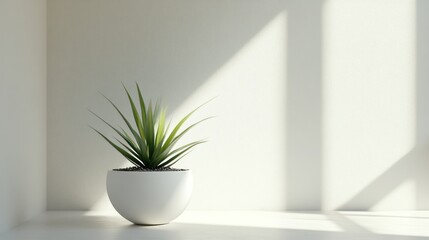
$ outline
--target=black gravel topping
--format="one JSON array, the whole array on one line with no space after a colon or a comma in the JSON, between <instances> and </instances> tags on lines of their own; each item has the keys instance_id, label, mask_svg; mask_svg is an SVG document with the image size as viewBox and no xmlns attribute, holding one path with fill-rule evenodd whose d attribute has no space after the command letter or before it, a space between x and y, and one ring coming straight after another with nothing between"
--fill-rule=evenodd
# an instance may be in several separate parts
<instances>
[{"instance_id":1,"label":"black gravel topping","mask_svg":"<svg viewBox=\"0 0 429 240\"><path fill-rule=\"evenodd\" d=\"M153 169L139 167L133 166L135 167L130 167L115 169L112 170L115 171L134 171L149 172L166 171L186 171L189 169L182 169L166 167L159 168Z\"/></svg>"}]
</instances>

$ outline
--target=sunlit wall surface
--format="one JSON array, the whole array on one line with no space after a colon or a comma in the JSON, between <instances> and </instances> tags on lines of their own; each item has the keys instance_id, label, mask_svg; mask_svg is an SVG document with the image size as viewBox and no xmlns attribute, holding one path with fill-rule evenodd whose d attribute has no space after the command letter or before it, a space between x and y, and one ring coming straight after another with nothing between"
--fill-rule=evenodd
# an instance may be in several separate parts
<instances>
[{"instance_id":1,"label":"sunlit wall surface","mask_svg":"<svg viewBox=\"0 0 429 240\"><path fill-rule=\"evenodd\" d=\"M129 107L121 87L121 81L130 87L138 80L148 98L163 97L175 119L212 97L217 97L196 115L194 119L215 115L213 119L193 131L184 141L208 137L209 142L192 152L178 167L192 168L195 178L195 187L190 209L330 210L335 209L422 209L429 206L429 178L423 169L427 168L429 130L428 89L428 18L429 6L421 1L395 0L355 0L213 1L209 0L83 1L53 0L48 3L48 206L51 210L73 209L112 209L105 193L105 175L109 169L121 167L127 162L88 128L88 123L104 131L109 130L87 112L87 107L94 110L109 121L120 122L114 111L97 92L101 91L123 108Z\"/></svg>"},{"instance_id":2,"label":"sunlit wall surface","mask_svg":"<svg viewBox=\"0 0 429 240\"><path fill-rule=\"evenodd\" d=\"M416 19L415 1L382 1L345 1L327 0L323 9L324 18L323 31L323 93L324 97L323 114L323 144L324 206L328 209L411 209L415 207L415 179L400 177L413 170L412 163L404 165L402 169L395 170L391 168L413 151L416 141L416 82L415 78L416 58ZM380 178L392 170L396 172L386 177Z\"/></svg>"},{"instance_id":3,"label":"sunlit wall surface","mask_svg":"<svg viewBox=\"0 0 429 240\"><path fill-rule=\"evenodd\" d=\"M207 137L209 142L195 149L178 167L185 167L193 170L195 181L193 197L189 209L285 209L286 163L285 159L286 143L286 73L287 15L284 2L274 1L265 2L255 1L222 2L212 1L92 1L88 2L59 0L49 2L49 38L50 48L48 56L49 69L48 120L49 131L48 184L48 209L112 209L105 195L105 178L107 170L125 165L126 161L88 128L88 123L102 130L110 130L88 113L87 108L92 109L110 121L121 123L114 110L97 92L101 90L129 114L129 107L121 85L121 80L134 91L134 82L139 81L147 98L161 97L168 105L174 120L211 98L217 97L194 116L193 121L208 116L216 117L196 128L183 142Z\"/></svg>"},{"instance_id":4,"label":"sunlit wall surface","mask_svg":"<svg viewBox=\"0 0 429 240\"><path fill-rule=\"evenodd\" d=\"M183 137L182 144L200 138L207 138L208 142L195 150L187 157L177 164L177 167L193 169L194 179L194 194L189 207L197 209L280 209L284 207L285 197L284 191L285 187L285 130L286 111L284 107L286 87L285 79L286 75L285 43L286 39L286 13L278 14L227 61L204 83L198 88L174 110L173 117L176 121L186 114L192 109L211 98L216 97L210 103L196 113L194 119L202 119L208 116L214 116L211 120L194 129L191 135ZM92 209L103 209L110 205L106 194L95 206Z\"/></svg>"}]
</instances>

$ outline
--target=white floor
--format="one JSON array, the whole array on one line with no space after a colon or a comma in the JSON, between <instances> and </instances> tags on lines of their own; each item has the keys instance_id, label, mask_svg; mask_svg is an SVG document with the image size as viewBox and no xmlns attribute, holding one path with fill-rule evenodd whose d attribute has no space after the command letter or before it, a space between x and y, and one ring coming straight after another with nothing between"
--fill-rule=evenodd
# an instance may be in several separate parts
<instances>
[{"instance_id":1,"label":"white floor","mask_svg":"<svg viewBox=\"0 0 429 240\"><path fill-rule=\"evenodd\" d=\"M180 240L185 239L240 239L251 240L256 239L261 240L282 239L303 239L307 240L316 239L373 239L406 240L429 239L429 212L425 211L413 212L331 212L327 213L307 212L249 212L187 211L172 223L165 225L145 227L133 225L114 213L96 212L47 212L34 219L23 224L0 236L0 240L23 240L27 239L42 240L58 240L77 239L81 240L114 239L157 239L161 240L168 239Z\"/></svg>"}]
</instances>

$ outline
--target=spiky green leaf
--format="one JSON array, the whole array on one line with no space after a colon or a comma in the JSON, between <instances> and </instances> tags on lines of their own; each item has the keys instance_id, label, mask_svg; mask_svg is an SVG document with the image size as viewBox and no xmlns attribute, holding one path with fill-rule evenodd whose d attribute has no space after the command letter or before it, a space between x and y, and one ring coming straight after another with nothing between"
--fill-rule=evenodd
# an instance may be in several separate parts
<instances>
[{"instance_id":1,"label":"spiky green leaf","mask_svg":"<svg viewBox=\"0 0 429 240\"><path fill-rule=\"evenodd\" d=\"M125 150L120 147L116 144L114 143L104 135L100 132L94 128L92 126L91 128L95 131L101 136L112 146L120 153L132 163L137 166L140 167L144 167L144 165L141 165L139 159L135 157L131 154L129 153Z\"/></svg>"},{"instance_id":2,"label":"spiky green leaf","mask_svg":"<svg viewBox=\"0 0 429 240\"><path fill-rule=\"evenodd\" d=\"M191 125L181 132L181 128L194 112L212 100L210 100L199 106L189 113L176 124L171 132L169 132L170 121L166 129L165 126L166 110L158 100L154 106L150 101L147 108L139 86L136 82L139 105L138 107L127 88L123 84L133 115L133 121L128 120L115 104L108 98L102 94L115 109L119 114L131 133L131 137L122 127L114 127L98 115L91 111L91 113L101 120L111 128L121 137L122 141L115 137L116 140L120 145L113 142L100 132L93 128L101 136L112 146L133 164L137 166L153 169L163 167L170 167L185 156L194 147L206 141L200 141L192 142L175 149L172 149L182 136L195 126L209 118L201 120ZM134 122L137 129L130 123ZM140 112L137 110L140 106Z\"/></svg>"}]
</instances>

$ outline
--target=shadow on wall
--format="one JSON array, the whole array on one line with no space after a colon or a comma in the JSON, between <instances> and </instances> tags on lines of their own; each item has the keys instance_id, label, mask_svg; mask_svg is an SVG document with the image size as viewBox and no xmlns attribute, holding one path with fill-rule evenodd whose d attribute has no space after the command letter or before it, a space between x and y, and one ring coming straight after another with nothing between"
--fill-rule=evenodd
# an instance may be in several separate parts
<instances>
[{"instance_id":1,"label":"shadow on wall","mask_svg":"<svg viewBox=\"0 0 429 240\"><path fill-rule=\"evenodd\" d=\"M197 89L220 68L275 16L284 10L287 1L273 1L261 3L257 1L138 1L127 4L115 1L92 1L83 3L71 1L50 1L49 6L49 37L50 50L48 56L49 67L48 92L48 106L49 110L48 125L48 209L89 209L105 191L104 182L106 170L118 167L121 162L111 158L112 152L99 152L107 146L87 128L87 123L97 125L89 116L84 106L96 109L101 116L110 116L112 111L100 96L94 96L97 91L101 91L124 108L127 104L120 86L120 80L130 87L136 81L141 83L148 98L163 96L171 109L176 109ZM118 118L112 121L120 122Z\"/></svg>"},{"instance_id":2,"label":"shadow on wall","mask_svg":"<svg viewBox=\"0 0 429 240\"><path fill-rule=\"evenodd\" d=\"M337 209L340 210L369 210L395 189L399 185L407 180L414 180L416 183L416 188L415 205L416 209L429 209L429 175L427 172L429 168L429 138L429 112L427 106L429 99L429 71L428 67L429 61L429 16L428 12L429 8L429 1L417 0L416 5L416 70L416 97L415 101L416 105L415 142L415 147L408 153L382 174L375 179L361 191Z\"/></svg>"},{"instance_id":3,"label":"shadow on wall","mask_svg":"<svg viewBox=\"0 0 429 240\"><path fill-rule=\"evenodd\" d=\"M84 4L74 1L50 1L49 8L49 44L48 62L50 66L48 76L48 208L52 210L59 209L90 209L105 192L104 182L106 170L120 166L119 161L110 157L113 152L99 152L107 146L87 129L88 115L83 106L94 107L103 116L111 114L111 109L95 92L100 90L124 108L127 104L122 92L119 88L121 79L129 86L136 81L141 82L148 97L164 96L172 109L176 109L225 64L272 19L281 12L287 12L287 34L286 95L286 160L284 192L277 196L286 200L283 209L304 210L320 210L323 205L323 125L322 38L323 0L266 1L262 3L255 1L143 1L126 4L115 1L91 1ZM423 0L419 0L417 8L417 134L417 144L416 148L338 209L369 209L396 187L403 180L414 177L417 182L417 208L427 208L429 201L429 180L422 166L427 165L424 150L429 135L427 102L429 102L428 43L428 3Z\"/></svg>"},{"instance_id":4,"label":"shadow on wall","mask_svg":"<svg viewBox=\"0 0 429 240\"><path fill-rule=\"evenodd\" d=\"M417 12L417 27L416 31L417 35L417 50L416 48L417 64L416 74L417 80L416 88L417 98L417 117L416 121L417 131L416 135L417 137L416 141L418 145L425 152L418 159L419 162L416 181L417 180L417 199L416 207L419 209L429 209L429 175L427 171L429 168L429 138L428 140L429 132L429 113L428 109L429 97L429 71L428 67L429 63L429 2L422 0L417 0L417 4L416 8Z\"/></svg>"},{"instance_id":5,"label":"shadow on wall","mask_svg":"<svg viewBox=\"0 0 429 240\"><path fill-rule=\"evenodd\" d=\"M286 209L295 210L320 210L322 206L322 187L323 181L322 172L322 90L322 14L323 0L319 1L290 1L287 7L288 14L287 65L287 113L287 125L286 134L287 138L286 173Z\"/></svg>"}]
</instances>

